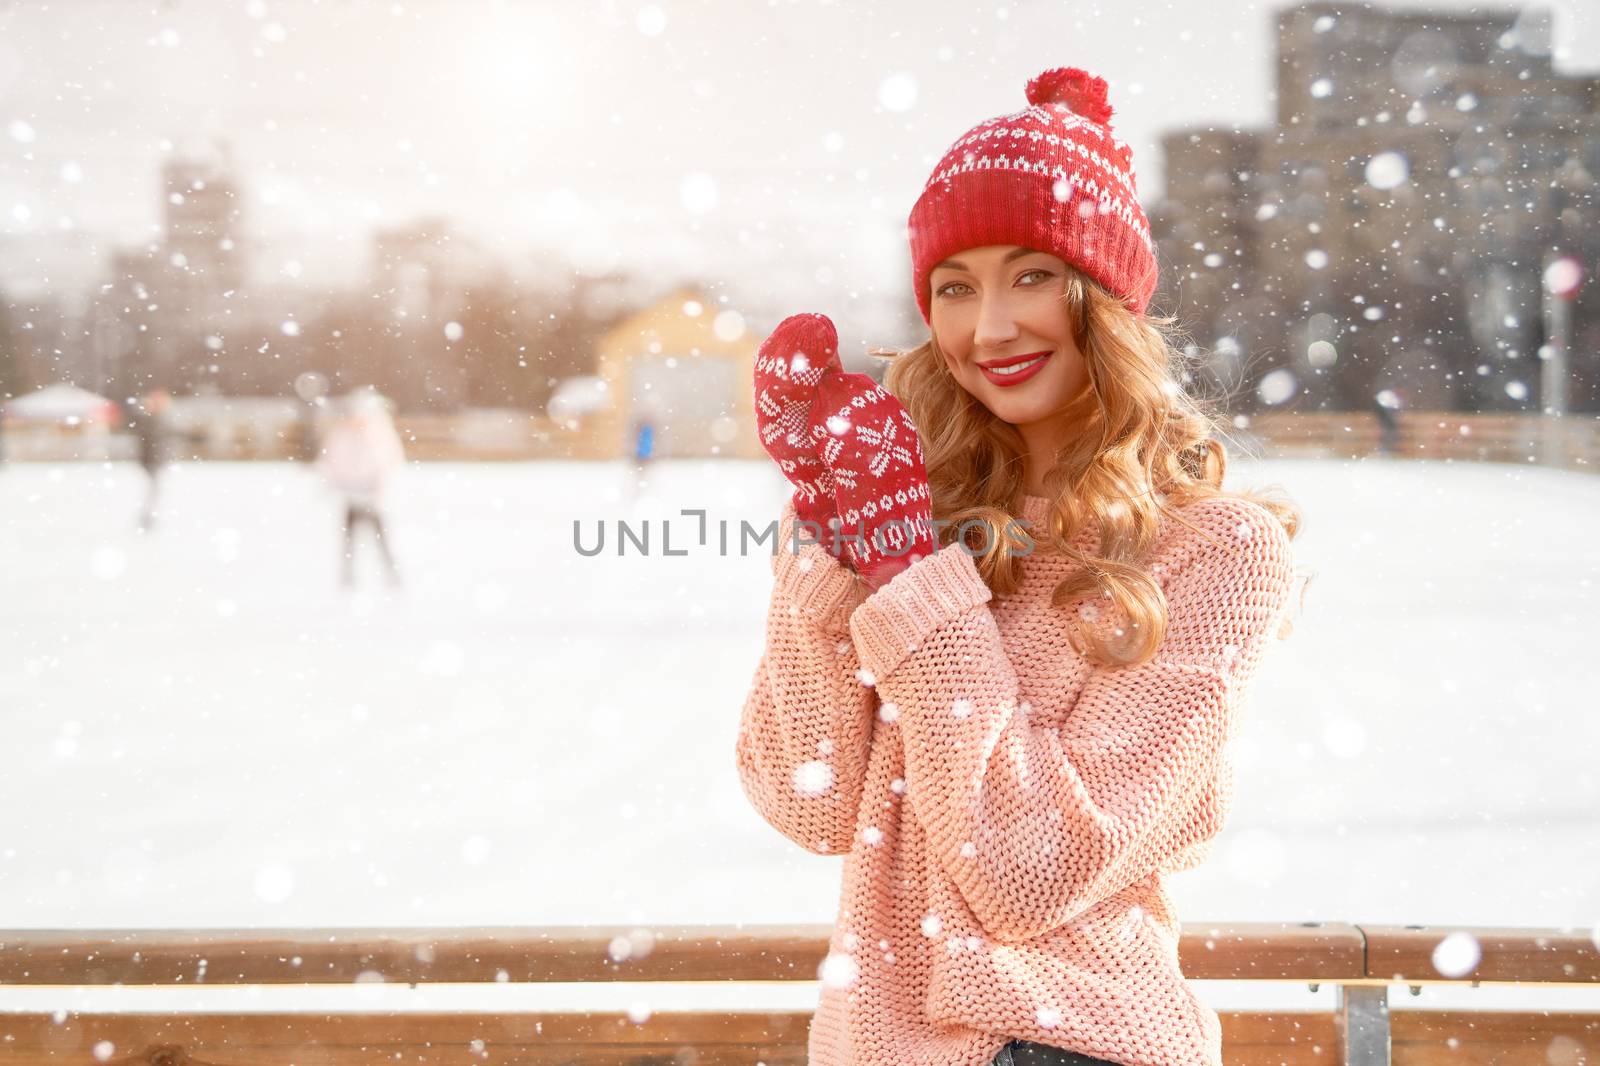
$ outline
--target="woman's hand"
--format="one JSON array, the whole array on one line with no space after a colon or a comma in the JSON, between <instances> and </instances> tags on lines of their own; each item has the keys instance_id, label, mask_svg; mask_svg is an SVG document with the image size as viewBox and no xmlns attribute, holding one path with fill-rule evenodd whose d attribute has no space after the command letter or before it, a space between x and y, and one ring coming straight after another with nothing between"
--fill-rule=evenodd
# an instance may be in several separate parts
<instances>
[{"instance_id":1,"label":"woman's hand","mask_svg":"<svg viewBox=\"0 0 1600 1066\"><path fill-rule=\"evenodd\" d=\"M879 565L866 574L858 574L858 579L871 590L875 591L890 582L894 576L910 566L910 562L904 559L886 559Z\"/></svg>"},{"instance_id":2,"label":"woman's hand","mask_svg":"<svg viewBox=\"0 0 1600 1066\"><path fill-rule=\"evenodd\" d=\"M812 410L812 438L821 441L820 458L833 484L842 541L847 561L874 591L917 560L932 554L939 548L932 524L931 497L919 435L910 416L899 400L865 374L835 371L822 378Z\"/></svg>"},{"instance_id":3,"label":"woman's hand","mask_svg":"<svg viewBox=\"0 0 1600 1066\"><path fill-rule=\"evenodd\" d=\"M827 317L819 314L797 314L783 320L759 347L754 367L755 419L762 445L796 489L792 497L798 519L818 525L825 539L836 510L832 476L819 457L820 439L813 436L813 405L823 378L840 370L836 329Z\"/></svg>"}]
</instances>

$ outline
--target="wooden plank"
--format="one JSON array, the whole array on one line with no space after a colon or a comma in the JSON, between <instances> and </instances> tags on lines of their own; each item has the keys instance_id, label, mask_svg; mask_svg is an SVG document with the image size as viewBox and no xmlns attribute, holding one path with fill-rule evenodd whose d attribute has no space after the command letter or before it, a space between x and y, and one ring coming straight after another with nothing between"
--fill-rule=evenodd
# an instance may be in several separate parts
<instances>
[{"instance_id":1,"label":"wooden plank","mask_svg":"<svg viewBox=\"0 0 1600 1066\"><path fill-rule=\"evenodd\" d=\"M1364 939L1359 928L1351 924L1326 922L1294 923L1185 923L1180 943L1180 965L1185 976L1192 980L1288 980L1314 982L1358 979L1366 976Z\"/></svg>"},{"instance_id":2,"label":"wooden plank","mask_svg":"<svg viewBox=\"0 0 1600 1066\"><path fill-rule=\"evenodd\" d=\"M1232 1066L1339 1066L1341 1045L1335 1015L1329 1012L1238 1012L1219 1011L1223 1035L1224 1062Z\"/></svg>"},{"instance_id":3,"label":"wooden plank","mask_svg":"<svg viewBox=\"0 0 1600 1066\"><path fill-rule=\"evenodd\" d=\"M373 1013L338 1014L69 1015L58 1021L48 1015L0 1015L0 1054L10 1066L42 1066L67 1062L102 1063L106 1066L219 1066L247 1062L255 1066L351 1066L380 1063L549 1064L636 1066L656 1064L805 1066L810 1012L705 1014L684 1012L654 1015L639 1025L622 1015ZM1337 1066L1337 1038L1332 1014L1223 1014L1224 1041L1230 1066L1275 1066L1282 1063Z\"/></svg>"},{"instance_id":4,"label":"wooden plank","mask_svg":"<svg viewBox=\"0 0 1600 1066\"><path fill-rule=\"evenodd\" d=\"M516 927L465 929L36 930L0 931L0 985L134 985L345 984L354 982L429 983L814 980L826 952L830 927L823 925L736 927ZM1332 980L1362 977L1362 939L1356 927L1337 923L1203 923L1185 926L1179 956L1187 976L1199 979Z\"/></svg>"},{"instance_id":5,"label":"wooden plank","mask_svg":"<svg viewBox=\"0 0 1600 1066\"><path fill-rule=\"evenodd\" d=\"M1417 983L1449 980L1587 984L1600 982L1600 951L1588 931L1439 926L1361 926L1367 940L1368 974L1379 979ZM1471 962L1474 945L1480 957L1475 965L1461 973L1456 967ZM1436 967L1435 952L1449 972L1443 973ZM1441 948L1448 937L1459 938Z\"/></svg>"},{"instance_id":6,"label":"wooden plank","mask_svg":"<svg viewBox=\"0 0 1600 1066\"><path fill-rule=\"evenodd\" d=\"M71 1014L58 1021L50 1015L0 1015L0 1058L16 1066L73 1063L109 1066L230 1066L353 1066L357 1064L485 1064L503 1063L599 1066L691 1063L697 1066L765 1062L770 1066L804 1066L810 1012L740 1013L662 1012L637 1023L623 1014L492 1014L375 1012L360 1014Z\"/></svg>"},{"instance_id":7,"label":"wooden plank","mask_svg":"<svg viewBox=\"0 0 1600 1066\"><path fill-rule=\"evenodd\" d=\"M827 948L829 926L812 926L576 927L443 929L29 930L0 932L0 985L177 985L404 983L589 982L715 980L814 980Z\"/></svg>"},{"instance_id":8,"label":"wooden plank","mask_svg":"<svg viewBox=\"0 0 1600 1066\"><path fill-rule=\"evenodd\" d=\"M683 1066L752 1066L804 1066L810 1012L662 1012L637 1023L622 1014L470 1013L228 1014L0 1015L0 1057L10 1066L57 1066L65 1062L122 1066L352 1066L376 1063L561 1066ZM1392 1011L1394 1066L1584 1066L1600 1057L1600 1014L1470 1011ZM1341 1048L1335 1016L1325 1012L1221 1012L1225 1057L1230 1066L1336 1066Z\"/></svg>"},{"instance_id":9,"label":"wooden plank","mask_svg":"<svg viewBox=\"0 0 1600 1066\"><path fill-rule=\"evenodd\" d=\"M1600 1014L1555 1012L1518 1013L1493 1011L1390 1011L1392 1066L1593 1066L1600 1061Z\"/></svg>"}]
</instances>

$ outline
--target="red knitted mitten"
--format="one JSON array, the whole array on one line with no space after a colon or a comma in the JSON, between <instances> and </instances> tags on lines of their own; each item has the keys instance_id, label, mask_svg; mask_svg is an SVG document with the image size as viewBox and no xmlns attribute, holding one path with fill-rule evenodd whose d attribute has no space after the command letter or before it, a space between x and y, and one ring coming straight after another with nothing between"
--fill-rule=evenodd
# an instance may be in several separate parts
<instances>
[{"instance_id":1,"label":"red knitted mitten","mask_svg":"<svg viewBox=\"0 0 1600 1066\"><path fill-rule=\"evenodd\" d=\"M755 415L760 441L795 488L793 500L798 519L816 523L825 533L836 513L833 478L818 456L819 440L813 437L811 409L823 376L840 368L836 330L829 318L819 314L797 314L783 320L759 347L755 363Z\"/></svg>"},{"instance_id":2,"label":"red knitted mitten","mask_svg":"<svg viewBox=\"0 0 1600 1066\"><path fill-rule=\"evenodd\" d=\"M931 498L920 439L910 415L897 398L865 374L838 372L828 374L821 384L813 411L813 436L822 438L821 459L832 477L845 550L854 569L875 589L917 560L933 554L938 546L932 523Z\"/></svg>"}]
</instances>

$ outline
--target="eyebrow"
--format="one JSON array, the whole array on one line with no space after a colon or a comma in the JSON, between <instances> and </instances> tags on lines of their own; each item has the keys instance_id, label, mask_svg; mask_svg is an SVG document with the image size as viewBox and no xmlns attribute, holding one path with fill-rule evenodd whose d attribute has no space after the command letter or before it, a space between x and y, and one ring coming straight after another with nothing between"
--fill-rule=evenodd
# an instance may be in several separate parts
<instances>
[{"instance_id":1,"label":"eyebrow","mask_svg":"<svg viewBox=\"0 0 1600 1066\"><path fill-rule=\"evenodd\" d=\"M1001 265L1022 257L1033 254L1042 254L1036 249L1018 247L1004 257ZM953 259L947 259L935 265L933 271L942 267L963 270L969 269L964 263Z\"/></svg>"}]
</instances>

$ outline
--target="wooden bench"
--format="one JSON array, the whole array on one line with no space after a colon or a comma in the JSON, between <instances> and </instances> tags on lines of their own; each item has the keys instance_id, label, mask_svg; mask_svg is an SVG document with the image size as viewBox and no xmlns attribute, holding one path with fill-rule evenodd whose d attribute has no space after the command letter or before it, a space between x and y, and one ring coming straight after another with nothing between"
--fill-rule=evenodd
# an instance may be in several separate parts
<instances>
[{"instance_id":1,"label":"wooden bench","mask_svg":"<svg viewBox=\"0 0 1600 1066\"><path fill-rule=\"evenodd\" d=\"M1337 991L1334 1011L1222 1011L1228 1065L1571 1066L1600 1062L1600 1013L1390 1009L1389 988L1441 984L1600 987L1600 953L1589 931L1371 926L1310 923L1187 924L1179 952L1185 974L1192 980L1239 980L1330 985ZM652 928L642 943L635 928L576 927L445 929L164 930L0 931L0 986L157 986L175 994L201 987L258 985L501 984L512 982L812 982L827 951L826 925ZM0 1054L7 1062L229 1066L259 1063L301 1066L366 1063L581 1064L585 1066L803 1066L810 1010L661 1011L635 1018L626 1011L409 1012L348 1009L267 1013L21 1011L1 1001ZM1482 955L1471 972L1447 978L1434 970L1434 950L1447 935L1473 937Z\"/></svg>"}]
</instances>

